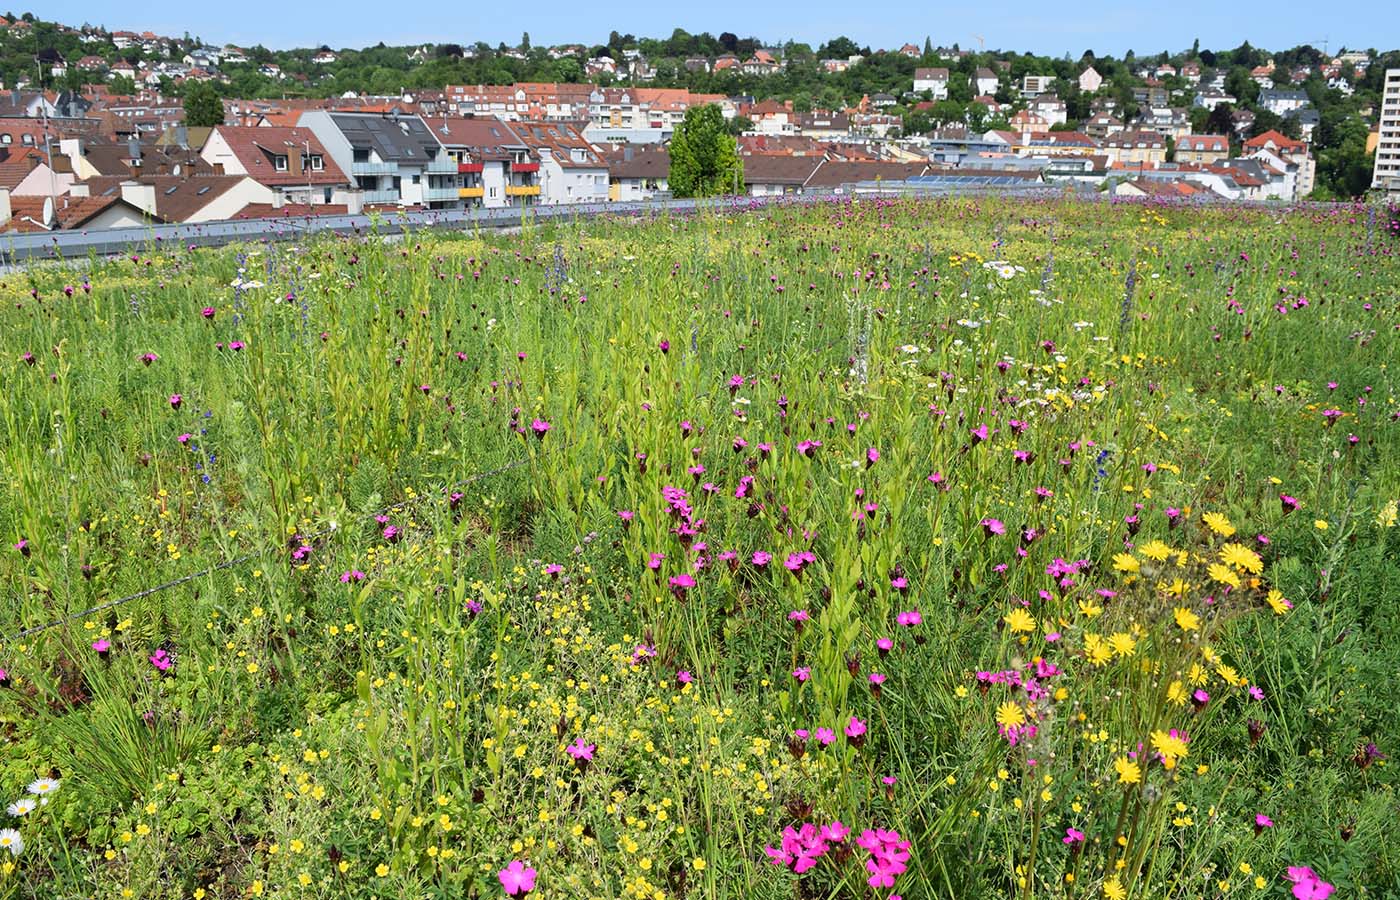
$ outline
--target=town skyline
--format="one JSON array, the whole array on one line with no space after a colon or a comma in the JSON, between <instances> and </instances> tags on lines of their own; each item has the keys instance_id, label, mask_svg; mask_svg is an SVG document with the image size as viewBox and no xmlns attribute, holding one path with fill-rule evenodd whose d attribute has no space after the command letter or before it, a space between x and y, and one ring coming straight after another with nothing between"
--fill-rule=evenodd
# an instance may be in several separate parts
<instances>
[{"instance_id":1,"label":"town skyline","mask_svg":"<svg viewBox=\"0 0 1400 900\"><path fill-rule=\"evenodd\" d=\"M309 10L255 0L228 11L217 7L194 8L160 0L133 11L60 0L46 5L45 18L176 36L187 33L211 42L244 44L282 50L325 45L337 49L441 43L518 44L522 33L529 33L534 44L603 43L614 29L646 37L665 38L677 27L694 34L731 32L776 46L792 41L813 46L843 35L876 49L928 37L937 45L1032 53L1053 57L1081 55L1086 49L1102 55L1151 54L1180 51L1199 41L1202 47L1224 49L1248 42L1254 46L1276 48L1313 45L1333 53L1345 49L1388 49L1400 46L1400 17L1387 17L1384 2L1362 2L1344 30L1327 13L1299 4L1278 16L1220 15L1218 6L1195 0L1174 7L1172 21L1144 23L1144 17L1103 0L1078 4L1073 17L1054 16L1023 0L1010 0L1011 14L990 21L981 11L958 7L941 10L904 3L888 4L880 21L791 3L756 8L723 2L707 4L705 11L681 13L644 4L624 4L603 12L547 2L513 23L435 25L432 18L437 5L419 5L387 24L349 15L330 20Z\"/></svg>"}]
</instances>

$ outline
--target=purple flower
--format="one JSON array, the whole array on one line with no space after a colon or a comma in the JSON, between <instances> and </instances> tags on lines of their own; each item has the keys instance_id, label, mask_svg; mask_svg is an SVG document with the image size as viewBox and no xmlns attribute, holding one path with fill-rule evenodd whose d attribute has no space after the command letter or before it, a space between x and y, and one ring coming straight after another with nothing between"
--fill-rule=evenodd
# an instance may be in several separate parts
<instances>
[{"instance_id":1,"label":"purple flower","mask_svg":"<svg viewBox=\"0 0 1400 900\"><path fill-rule=\"evenodd\" d=\"M521 860L512 860L506 867L498 872L498 878L507 895L513 897L523 897L535 888L537 873L536 869L526 866Z\"/></svg>"}]
</instances>

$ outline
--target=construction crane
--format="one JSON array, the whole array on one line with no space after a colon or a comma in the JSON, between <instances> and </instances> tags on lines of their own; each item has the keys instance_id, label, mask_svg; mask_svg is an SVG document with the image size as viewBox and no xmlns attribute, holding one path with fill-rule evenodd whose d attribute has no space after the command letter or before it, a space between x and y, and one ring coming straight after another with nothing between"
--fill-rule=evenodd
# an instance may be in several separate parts
<instances>
[{"instance_id":1,"label":"construction crane","mask_svg":"<svg viewBox=\"0 0 1400 900\"><path fill-rule=\"evenodd\" d=\"M972 35L978 40L979 46L980 51L985 52L985 40L983 36L978 34Z\"/></svg>"}]
</instances>

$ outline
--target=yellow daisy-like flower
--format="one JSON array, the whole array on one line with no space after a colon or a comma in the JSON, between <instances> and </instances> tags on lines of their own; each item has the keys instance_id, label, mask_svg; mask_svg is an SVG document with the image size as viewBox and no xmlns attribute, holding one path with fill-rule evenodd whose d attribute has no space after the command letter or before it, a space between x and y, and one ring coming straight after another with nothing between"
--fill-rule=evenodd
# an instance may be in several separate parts
<instances>
[{"instance_id":1,"label":"yellow daisy-like flower","mask_svg":"<svg viewBox=\"0 0 1400 900\"><path fill-rule=\"evenodd\" d=\"M1141 770L1139 765L1126 757L1119 757L1114 764L1115 769L1120 784L1137 784L1141 779Z\"/></svg>"},{"instance_id":2,"label":"yellow daisy-like flower","mask_svg":"<svg viewBox=\"0 0 1400 900\"><path fill-rule=\"evenodd\" d=\"M1158 539L1155 539L1137 548L1146 557L1155 561L1161 562L1168 558L1173 551L1170 546Z\"/></svg>"},{"instance_id":3,"label":"yellow daisy-like flower","mask_svg":"<svg viewBox=\"0 0 1400 900\"><path fill-rule=\"evenodd\" d=\"M1182 597L1190 587L1189 583L1178 577L1169 583L1163 582L1159 582L1158 589L1169 596Z\"/></svg>"},{"instance_id":4,"label":"yellow daisy-like flower","mask_svg":"<svg viewBox=\"0 0 1400 900\"><path fill-rule=\"evenodd\" d=\"M1235 534L1236 529L1227 517L1221 513L1209 512L1202 515L1202 520L1212 532L1227 538Z\"/></svg>"},{"instance_id":5,"label":"yellow daisy-like flower","mask_svg":"<svg viewBox=\"0 0 1400 900\"><path fill-rule=\"evenodd\" d=\"M1271 589L1267 595L1266 600L1276 615L1283 615L1289 611L1292 607L1291 603L1283 597L1282 593L1277 589Z\"/></svg>"},{"instance_id":6,"label":"yellow daisy-like flower","mask_svg":"<svg viewBox=\"0 0 1400 900\"><path fill-rule=\"evenodd\" d=\"M1152 732L1150 739L1153 749L1162 755L1166 768L1170 769L1174 767L1177 761L1188 756L1188 748L1186 743L1182 738L1161 730Z\"/></svg>"},{"instance_id":7,"label":"yellow daisy-like flower","mask_svg":"<svg viewBox=\"0 0 1400 900\"><path fill-rule=\"evenodd\" d=\"M1007 702L1000 705L997 710L996 719L999 725L1008 729L1018 727L1026 721L1024 713L1018 704L1011 702Z\"/></svg>"},{"instance_id":8,"label":"yellow daisy-like flower","mask_svg":"<svg viewBox=\"0 0 1400 900\"><path fill-rule=\"evenodd\" d=\"M1322 519L1318 519L1313 523L1316 529L1325 531L1330 527L1328 522Z\"/></svg>"},{"instance_id":9,"label":"yellow daisy-like flower","mask_svg":"<svg viewBox=\"0 0 1400 900\"><path fill-rule=\"evenodd\" d=\"M1124 900L1127 895L1127 890L1122 886L1119 876L1115 875L1104 883L1103 888L1103 893L1107 900Z\"/></svg>"},{"instance_id":10,"label":"yellow daisy-like flower","mask_svg":"<svg viewBox=\"0 0 1400 900\"><path fill-rule=\"evenodd\" d=\"M1261 574L1263 570L1263 561L1257 552L1241 544L1232 542L1225 545L1220 550L1219 557L1221 562L1245 572L1257 575Z\"/></svg>"},{"instance_id":11,"label":"yellow daisy-like flower","mask_svg":"<svg viewBox=\"0 0 1400 900\"><path fill-rule=\"evenodd\" d=\"M1081 600L1078 604L1079 613L1084 616L1091 619L1096 617L1102 613L1103 608L1090 600Z\"/></svg>"},{"instance_id":12,"label":"yellow daisy-like flower","mask_svg":"<svg viewBox=\"0 0 1400 900\"><path fill-rule=\"evenodd\" d=\"M1140 562L1132 555L1128 553L1119 553L1114 555L1114 567L1116 571L1128 573L1137 573L1140 569Z\"/></svg>"},{"instance_id":13,"label":"yellow daisy-like flower","mask_svg":"<svg viewBox=\"0 0 1400 900\"><path fill-rule=\"evenodd\" d=\"M1115 655L1121 657L1128 657L1133 655L1136 645L1136 641L1127 633L1119 632L1110 636L1109 641Z\"/></svg>"},{"instance_id":14,"label":"yellow daisy-like flower","mask_svg":"<svg viewBox=\"0 0 1400 900\"><path fill-rule=\"evenodd\" d=\"M1091 632L1087 632L1084 637L1084 650L1086 658L1097 667L1101 667L1110 661L1113 656L1112 648L1107 644L1099 634Z\"/></svg>"},{"instance_id":15,"label":"yellow daisy-like flower","mask_svg":"<svg viewBox=\"0 0 1400 900\"><path fill-rule=\"evenodd\" d=\"M1178 607L1174 609L1174 618L1177 625L1184 631L1195 631L1199 629L1200 625L1200 620L1198 615L1188 608L1182 607Z\"/></svg>"},{"instance_id":16,"label":"yellow daisy-like flower","mask_svg":"<svg viewBox=\"0 0 1400 900\"><path fill-rule=\"evenodd\" d=\"M1212 579L1220 583L1228 585L1235 588L1239 588L1241 584L1238 574L1228 567L1220 563L1211 563L1207 569Z\"/></svg>"},{"instance_id":17,"label":"yellow daisy-like flower","mask_svg":"<svg viewBox=\"0 0 1400 900\"><path fill-rule=\"evenodd\" d=\"M1175 680L1170 683L1167 694L1168 701L1177 705L1184 705L1188 699L1188 694L1183 684L1180 680Z\"/></svg>"},{"instance_id":18,"label":"yellow daisy-like flower","mask_svg":"<svg viewBox=\"0 0 1400 900\"><path fill-rule=\"evenodd\" d=\"M1036 624L1035 619L1023 608L1016 608L1004 617L1005 622L1012 632L1016 633L1031 632L1035 630Z\"/></svg>"}]
</instances>

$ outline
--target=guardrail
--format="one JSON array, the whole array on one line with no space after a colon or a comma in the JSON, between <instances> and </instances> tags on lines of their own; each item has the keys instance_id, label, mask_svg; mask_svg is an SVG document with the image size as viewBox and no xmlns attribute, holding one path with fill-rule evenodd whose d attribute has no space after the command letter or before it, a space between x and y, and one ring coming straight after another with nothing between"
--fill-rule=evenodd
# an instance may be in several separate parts
<instances>
[{"instance_id":1,"label":"guardrail","mask_svg":"<svg viewBox=\"0 0 1400 900\"><path fill-rule=\"evenodd\" d=\"M513 228L529 222L569 221L607 216L633 217L666 213L689 214L706 209L718 212L756 210L772 205L806 205L833 200L848 201L860 196L920 197L1001 195L1009 192L982 186L937 186L908 192L885 182L877 192L856 191L857 185L846 185L839 191L768 197L735 196L706 199L661 199L639 201L411 211L378 213L378 234L393 235L425 229L461 230ZM167 243L183 246L214 247L240 242L301 239L314 233L363 234L372 229L370 214L340 216L306 216L122 228L97 231L63 231L0 235L0 264L11 266L28 261L57 260L124 254ZM1019 197L1064 198L1078 196L1086 202L1125 202L1123 198L1067 193L1062 185L1036 185L1037 190L1013 194ZM1227 201L1223 205L1288 209L1311 204Z\"/></svg>"}]
</instances>

